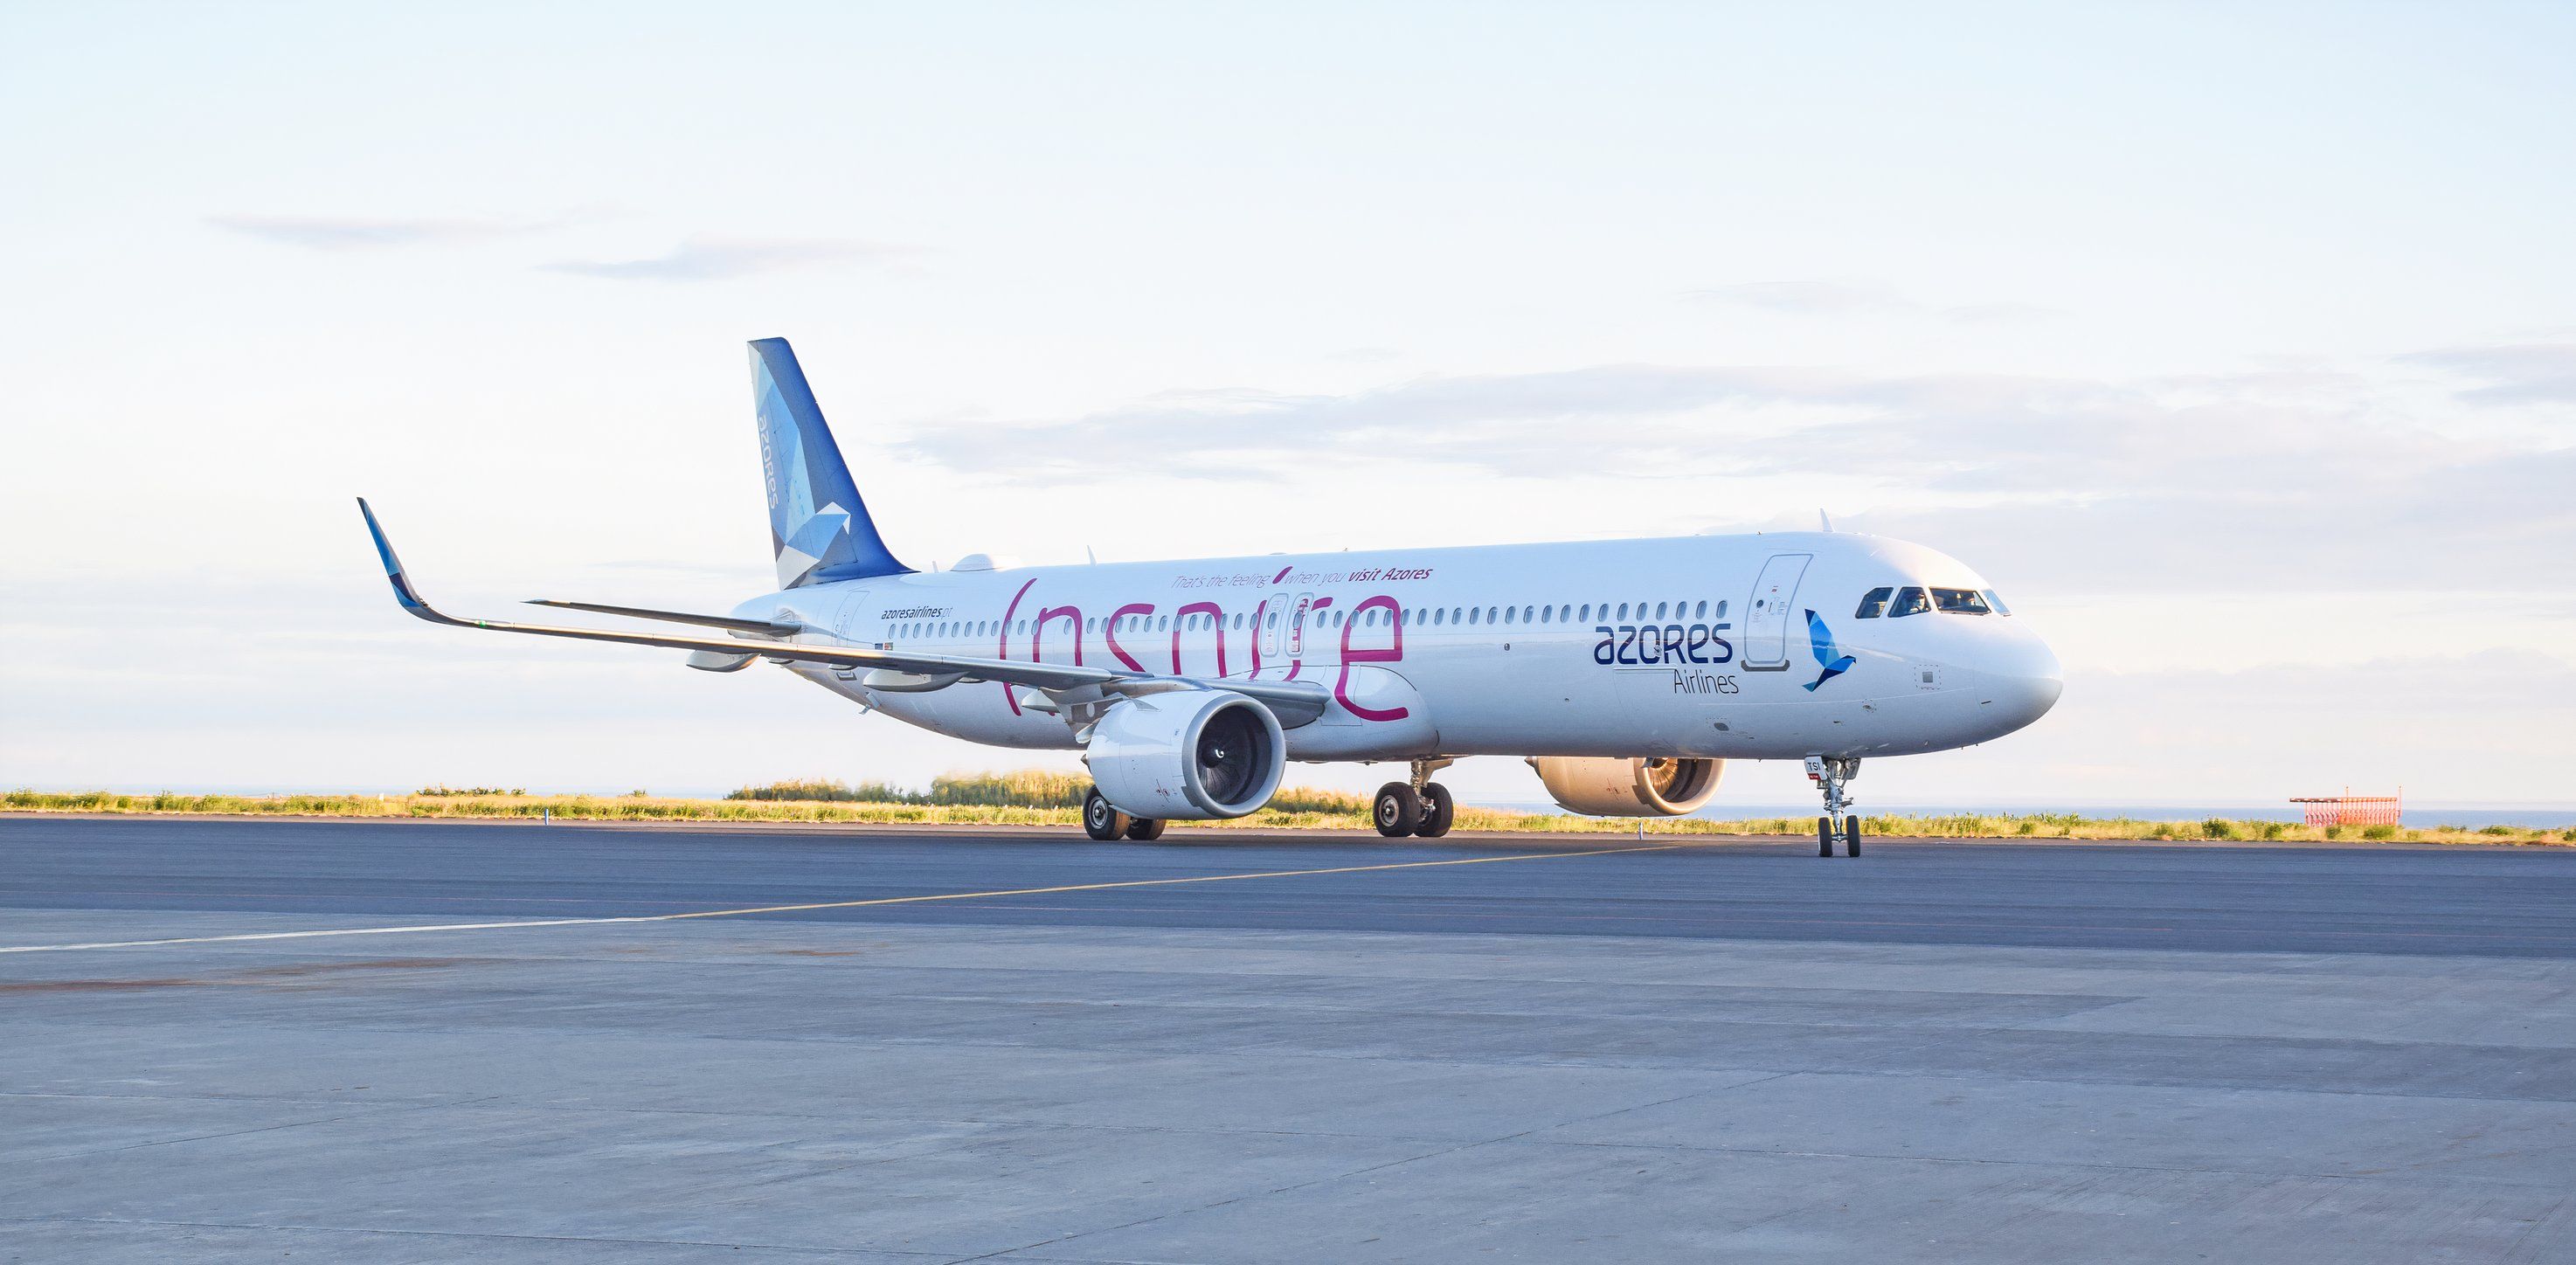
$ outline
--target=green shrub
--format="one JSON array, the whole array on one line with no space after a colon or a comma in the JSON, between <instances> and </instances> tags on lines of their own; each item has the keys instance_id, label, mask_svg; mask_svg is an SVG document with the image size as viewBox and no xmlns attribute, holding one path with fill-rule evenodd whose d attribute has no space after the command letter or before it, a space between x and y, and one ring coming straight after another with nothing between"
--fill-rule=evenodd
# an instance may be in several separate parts
<instances>
[{"instance_id":1,"label":"green shrub","mask_svg":"<svg viewBox=\"0 0 2576 1265\"><path fill-rule=\"evenodd\" d=\"M2266 840L2279 840L2287 833L2287 824L2280 822L2266 822L2261 827L2261 837Z\"/></svg>"},{"instance_id":2,"label":"green shrub","mask_svg":"<svg viewBox=\"0 0 2576 1265\"><path fill-rule=\"evenodd\" d=\"M2204 837L2210 839L2235 839L2241 836L2233 823L2226 819L2212 817L2201 822L2201 830Z\"/></svg>"},{"instance_id":3,"label":"green shrub","mask_svg":"<svg viewBox=\"0 0 2576 1265\"><path fill-rule=\"evenodd\" d=\"M916 792L903 791L881 782L852 784L814 779L790 779L755 787L743 787L727 794L724 799L731 801L788 801L923 804L931 802L929 797Z\"/></svg>"},{"instance_id":4,"label":"green shrub","mask_svg":"<svg viewBox=\"0 0 2576 1265\"><path fill-rule=\"evenodd\" d=\"M2388 840L2396 838L2399 832L2397 826L2381 824L2368 826L2362 831L2362 837L2367 840Z\"/></svg>"},{"instance_id":5,"label":"green shrub","mask_svg":"<svg viewBox=\"0 0 2576 1265\"><path fill-rule=\"evenodd\" d=\"M1001 773L944 774L934 779L926 802L941 805L961 805L1070 808L1080 807L1092 783L1083 774L1030 769Z\"/></svg>"},{"instance_id":6,"label":"green shrub","mask_svg":"<svg viewBox=\"0 0 2576 1265\"><path fill-rule=\"evenodd\" d=\"M1280 812L1364 813L1370 810L1372 797L1317 789L1289 787L1281 789L1269 803L1268 807Z\"/></svg>"},{"instance_id":7,"label":"green shrub","mask_svg":"<svg viewBox=\"0 0 2576 1265\"><path fill-rule=\"evenodd\" d=\"M2482 835L2504 837L2509 837L2518 833L2513 827L2502 825L2490 825L2476 832Z\"/></svg>"},{"instance_id":8,"label":"green shrub","mask_svg":"<svg viewBox=\"0 0 2576 1265\"><path fill-rule=\"evenodd\" d=\"M2322 832L2323 836L2326 840L2336 840L2342 837L2344 828L2339 825L2331 825L2324 828Z\"/></svg>"},{"instance_id":9,"label":"green shrub","mask_svg":"<svg viewBox=\"0 0 2576 1265\"><path fill-rule=\"evenodd\" d=\"M420 788L415 794L426 797L477 797L500 796L523 796L527 793L524 788L473 787L463 788L448 787L442 783Z\"/></svg>"}]
</instances>

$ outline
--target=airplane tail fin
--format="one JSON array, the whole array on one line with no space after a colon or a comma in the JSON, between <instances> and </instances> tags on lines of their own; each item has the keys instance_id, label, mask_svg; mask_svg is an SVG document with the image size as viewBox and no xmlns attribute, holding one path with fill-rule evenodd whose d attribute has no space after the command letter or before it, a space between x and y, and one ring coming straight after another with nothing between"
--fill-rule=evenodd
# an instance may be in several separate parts
<instances>
[{"instance_id":1,"label":"airplane tail fin","mask_svg":"<svg viewBox=\"0 0 2576 1265\"><path fill-rule=\"evenodd\" d=\"M834 580L907 573L913 570L893 557L878 534L787 340L773 338L752 341L750 360L773 547L781 588L793 588Z\"/></svg>"}]
</instances>

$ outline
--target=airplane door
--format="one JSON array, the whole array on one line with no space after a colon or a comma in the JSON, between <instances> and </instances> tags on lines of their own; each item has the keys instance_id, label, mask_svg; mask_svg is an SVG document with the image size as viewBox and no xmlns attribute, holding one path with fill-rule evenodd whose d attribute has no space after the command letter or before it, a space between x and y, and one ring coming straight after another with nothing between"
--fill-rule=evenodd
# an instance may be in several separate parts
<instances>
[{"instance_id":1,"label":"airplane door","mask_svg":"<svg viewBox=\"0 0 2576 1265\"><path fill-rule=\"evenodd\" d=\"M837 637L844 642L853 641L860 625L868 593L865 589L848 592L839 608L833 626ZM855 667L834 669L834 677L844 681L856 680L861 671Z\"/></svg>"},{"instance_id":2,"label":"airplane door","mask_svg":"<svg viewBox=\"0 0 2576 1265\"><path fill-rule=\"evenodd\" d=\"M1257 631L1259 648L1263 659L1276 659L1281 657L1283 627L1288 623L1287 613L1291 597L1283 591L1272 595L1259 607L1261 626Z\"/></svg>"},{"instance_id":3,"label":"airplane door","mask_svg":"<svg viewBox=\"0 0 2576 1265\"><path fill-rule=\"evenodd\" d=\"M1292 660L1304 656L1305 623L1314 606L1314 596L1309 593L1299 595L1291 605L1286 627L1286 641L1285 656Z\"/></svg>"},{"instance_id":4,"label":"airplane door","mask_svg":"<svg viewBox=\"0 0 2576 1265\"><path fill-rule=\"evenodd\" d=\"M839 607L834 624L835 632L844 641L853 640L859 626L868 594L867 590L859 589L848 593Z\"/></svg>"},{"instance_id":5,"label":"airplane door","mask_svg":"<svg viewBox=\"0 0 2576 1265\"><path fill-rule=\"evenodd\" d=\"M1757 671L1785 670L1789 665L1791 619L1797 587L1813 556L1808 554L1783 554L1770 557L1759 574L1746 610L1746 626L1743 668Z\"/></svg>"}]
</instances>

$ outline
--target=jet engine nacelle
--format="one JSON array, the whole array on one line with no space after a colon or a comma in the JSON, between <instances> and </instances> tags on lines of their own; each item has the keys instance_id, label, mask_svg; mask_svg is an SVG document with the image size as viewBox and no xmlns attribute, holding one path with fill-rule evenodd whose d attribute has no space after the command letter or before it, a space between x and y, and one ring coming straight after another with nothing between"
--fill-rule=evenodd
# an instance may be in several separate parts
<instances>
[{"instance_id":1,"label":"jet engine nacelle","mask_svg":"<svg viewBox=\"0 0 2576 1265\"><path fill-rule=\"evenodd\" d=\"M1110 805L1134 817L1157 819L1208 819L1241 817L1258 809L1276 793L1287 758L1281 725L1267 707L1247 696L1219 690L1187 689L1145 695L1116 703L1096 723L1084 755L1095 784Z\"/></svg>"},{"instance_id":2,"label":"jet engine nacelle","mask_svg":"<svg viewBox=\"0 0 2576 1265\"><path fill-rule=\"evenodd\" d=\"M1715 794L1725 761L1719 759L1654 757L1629 759L1605 758L1534 757L1528 761L1541 778L1552 798L1570 812L1602 816L1679 816L1702 806Z\"/></svg>"}]
</instances>

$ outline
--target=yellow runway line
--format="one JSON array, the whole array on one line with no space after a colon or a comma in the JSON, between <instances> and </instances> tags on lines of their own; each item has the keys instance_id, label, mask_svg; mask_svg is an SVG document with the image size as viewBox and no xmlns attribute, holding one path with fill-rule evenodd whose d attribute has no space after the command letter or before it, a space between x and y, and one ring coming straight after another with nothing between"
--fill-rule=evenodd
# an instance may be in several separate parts
<instances>
[{"instance_id":1,"label":"yellow runway line","mask_svg":"<svg viewBox=\"0 0 2576 1265\"><path fill-rule=\"evenodd\" d=\"M1139 880L693 911L669 914L393 926L45 945L0 946L0 953L29 953L374 935L664 922L773 913L798 912L1063 893L1443 867L1514 861L1570 858L1668 850L1691 845L1674 843L1549 853L1523 853L1443 860Z\"/></svg>"}]
</instances>

